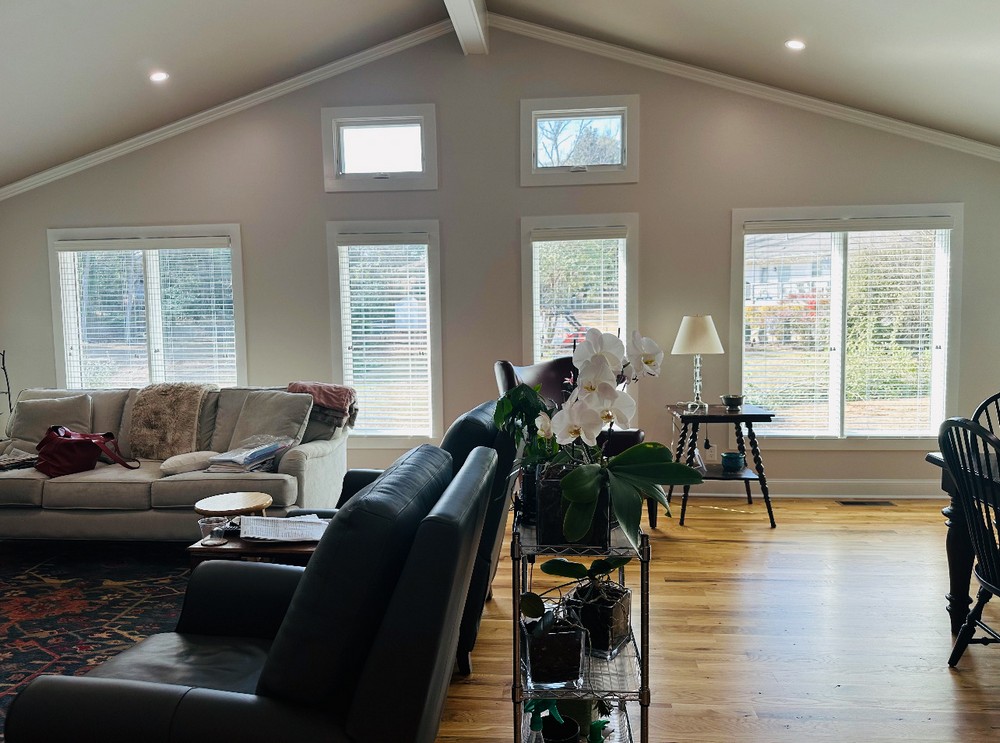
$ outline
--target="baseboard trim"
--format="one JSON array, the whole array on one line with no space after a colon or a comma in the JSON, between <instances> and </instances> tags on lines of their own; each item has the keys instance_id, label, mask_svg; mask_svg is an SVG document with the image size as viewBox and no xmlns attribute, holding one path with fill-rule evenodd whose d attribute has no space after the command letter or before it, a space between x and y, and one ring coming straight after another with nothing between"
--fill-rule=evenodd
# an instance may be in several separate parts
<instances>
[{"instance_id":1,"label":"baseboard trim","mask_svg":"<svg viewBox=\"0 0 1000 743\"><path fill-rule=\"evenodd\" d=\"M788 498L849 498L908 499L947 499L947 495L941 491L939 479L866 479L818 480L774 479L768 478L767 483L771 499ZM701 496L729 497L746 495L742 483L735 482L709 481L694 488L691 493ZM751 491L755 498L761 494L757 483L751 483ZM675 489L673 500L677 499L679 489Z\"/></svg>"}]
</instances>

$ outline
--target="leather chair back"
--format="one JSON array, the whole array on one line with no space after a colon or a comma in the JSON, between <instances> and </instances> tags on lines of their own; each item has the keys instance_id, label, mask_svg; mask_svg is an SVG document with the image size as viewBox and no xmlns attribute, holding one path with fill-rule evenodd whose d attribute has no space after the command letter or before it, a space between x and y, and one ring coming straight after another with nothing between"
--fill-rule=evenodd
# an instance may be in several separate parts
<instances>
[{"instance_id":1,"label":"leather chair back","mask_svg":"<svg viewBox=\"0 0 1000 743\"><path fill-rule=\"evenodd\" d=\"M499 558L515 481L511 474L516 453L515 444L509 436L498 429L493 418L497 402L491 399L458 417L445 433L440 446L452 455L456 475L471 452L477 447L487 447L497 452L497 463L495 475L491 484L484 524L475 557L475 562L461 624L458 646L460 671L467 674L471 669L468 658L475 644L482 615Z\"/></svg>"},{"instance_id":2,"label":"leather chair back","mask_svg":"<svg viewBox=\"0 0 1000 743\"><path fill-rule=\"evenodd\" d=\"M381 477L350 499L333 518L303 574L284 619L276 635L258 683L256 693L305 706L321 706L341 714L350 707L358 679L405 564L417 529L452 479L452 456L439 448L423 444L398 459Z\"/></svg>"},{"instance_id":3,"label":"leather chair back","mask_svg":"<svg viewBox=\"0 0 1000 743\"><path fill-rule=\"evenodd\" d=\"M573 364L571 356L565 356L527 366L516 366L505 360L496 361L494 367L499 393L503 394L522 382L531 387L540 386L540 394L557 406L562 404L567 399L566 384L568 379L575 378L577 371Z\"/></svg>"}]
</instances>

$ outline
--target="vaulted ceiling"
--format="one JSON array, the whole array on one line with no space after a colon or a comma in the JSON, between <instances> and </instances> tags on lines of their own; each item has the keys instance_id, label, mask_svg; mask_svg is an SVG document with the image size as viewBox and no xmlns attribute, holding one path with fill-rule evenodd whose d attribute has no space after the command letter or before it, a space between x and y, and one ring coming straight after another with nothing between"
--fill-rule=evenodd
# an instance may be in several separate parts
<instances>
[{"instance_id":1,"label":"vaulted ceiling","mask_svg":"<svg viewBox=\"0 0 1000 743\"><path fill-rule=\"evenodd\" d=\"M467 52L476 52L476 21L485 11L612 44L1000 147L1000 4L994 0L838 0L822 3L812 0L346 0L2 0L0 12L0 188L386 42L438 23L454 23ZM147 76L159 68L171 74L168 81L154 85ZM783 43L794 37L806 42L804 51L790 52ZM464 63L461 49L456 45L455 65Z\"/></svg>"}]
</instances>

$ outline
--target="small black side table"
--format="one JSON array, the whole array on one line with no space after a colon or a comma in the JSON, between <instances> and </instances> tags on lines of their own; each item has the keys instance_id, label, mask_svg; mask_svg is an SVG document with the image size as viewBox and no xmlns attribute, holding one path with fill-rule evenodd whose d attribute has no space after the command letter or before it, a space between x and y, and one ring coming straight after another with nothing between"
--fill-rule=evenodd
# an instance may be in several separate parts
<instances>
[{"instance_id":1,"label":"small black side table","mask_svg":"<svg viewBox=\"0 0 1000 743\"><path fill-rule=\"evenodd\" d=\"M680 430L675 457L676 461L681 461L686 449L685 464L693 466L700 424L717 423L729 423L734 425L738 449L746 459L748 442L754 468L750 468L749 463L741 471L732 473L724 471L719 463L706 463L707 472L703 476L703 480L734 480L743 481L746 489L747 502L752 504L751 481L758 480L767 510L771 528L776 528L761 455L752 423L771 422L775 413L753 405L743 405L738 412L730 412L724 405L710 405L707 410L690 411L684 404L665 406L672 415L675 429L679 426ZM650 527L656 527L656 503L652 500L646 500ZM683 527L690 486L684 486L679 524ZM673 490L672 486L668 489L667 498L669 503ZM743 430L744 425L747 431L745 437Z\"/></svg>"}]
</instances>

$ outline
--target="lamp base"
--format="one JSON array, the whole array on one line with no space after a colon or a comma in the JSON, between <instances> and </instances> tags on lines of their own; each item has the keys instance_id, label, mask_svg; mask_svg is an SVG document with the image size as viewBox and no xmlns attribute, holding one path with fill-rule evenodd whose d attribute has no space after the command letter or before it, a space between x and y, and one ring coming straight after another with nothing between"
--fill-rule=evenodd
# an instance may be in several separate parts
<instances>
[{"instance_id":1,"label":"lamp base","mask_svg":"<svg viewBox=\"0 0 1000 743\"><path fill-rule=\"evenodd\" d=\"M685 402L679 402L678 405L684 405L689 412L705 411L707 413L709 407L707 403L700 400Z\"/></svg>"}]
</instances>

